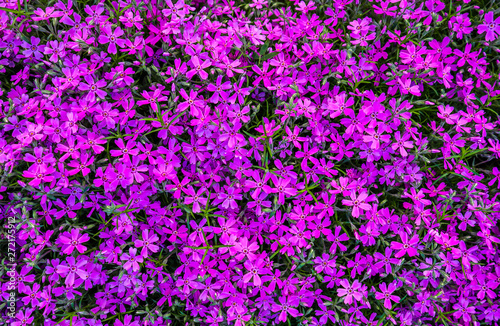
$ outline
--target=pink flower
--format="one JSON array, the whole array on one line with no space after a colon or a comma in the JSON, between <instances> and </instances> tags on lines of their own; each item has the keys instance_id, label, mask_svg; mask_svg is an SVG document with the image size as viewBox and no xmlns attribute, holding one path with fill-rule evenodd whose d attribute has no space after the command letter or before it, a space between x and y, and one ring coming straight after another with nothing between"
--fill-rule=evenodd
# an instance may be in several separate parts
<instances>
[{"instance_id":1,"label":"pink flower","mask_svg":"<svg viewBox=\"0 0 500 326\"><path fill-rule=\"evenodd\" d=\"M277 322L286 322L287 320L287 315L289 314L294 317L297 317L302 315L298 310L293 307L296 306L292 304L292 302L291 297L287 296L282 296L278 298L281 305L275 304L273 305L272 310L274 312L280 312L279 316L276 319Z\"/></svg>"},{"instance_id":2,"label":"pink flower","mask_svg":"<svg viewBox=\"0 0 500 326\"><path fill-rule=\"evenodd\" d=\"M51 57L48 59L53 62L57 62L59 58L60 57L64 57L65 55L64 48L65 50L65 45L64 43L60 43L56 40L54 41L50 41L49 44L51 46L46 46L44 52L46 54L51 54Z\"/></svg>"},{"instance_id":3,"label":"pink flower","mask_svg":"<svg viewBox=\"0 0 500 326\"><path fill-rule=\"evenodd\" d=\"M125 39L120 39L119 37L125 34L124 33L123 31L120 27L116 27L116 28L113 32L110 24L105 24L107 25L101 26L102 30L105 34L106 35L101 35L97 38L100 44L105 44L109 43L108 48L109 53L116 54L117 50L116 45L117 45L122 48L125 46Z\"/></svg>"},{"instance_id":4,"label":"pink flower","mask_svg":"<svg viewBox=\"0 0 500 326\"><path fill-rule=\"evenodd\" d=\"M164 102L168 100L168 97L162 95L162 91L159 87L152 92L147 92L145 89L142 93L142 96L146 99L137 101L137 105L140 106L149 104L153 110L153 111L158 112L159 109L158 104L160 102Z\"/></svg>"},{"instance_id":5,"label":"pink flower","mask_svg":"<svg viewBox=\"0 0 500 326\"><path fill-rule=\"evenodd\" d=\"M79 90L88 91L86 98L87 101L92 102L96 99L96 94L99 98L104 99L107 94L106 92L100 89L101 88L107 85L106 81L102 80L94 81L94 80L91 75L86 75L84 78L87 83L83 83L83 82L79 84Z\"/></svg>"},{"instance_id":6,"label":"pink flower","mask_svg":"<svg viewBox=\"0 0 500 326\"><path fill-rule=\"evenodd\" d=\"M206 80L208 78L208 74L204 69L209 67L212 65L211 64L210 60L206 60L202 62L199 61L201 60L197 56L193 56L191 59L191 64L193 68L193 69L187 72L186 75L187 78L190 79L195 75L198 74L202 80Z\"/></svg>"},{"instance_id":7,"label":"pink flower","mask_svg":"<svg viewBox=\"0 0 500 326\"><path fill-rule=\"evenodd\" d=\"M408 154L406 150L406 148L412 148L413 146L413 142L408 140L411 136L407 133L405 133L402 137L400 131L397 131L394 135L394 136L396 140L397 141L392 144L392 149L395 150L399 150L401 155L401 156L405 157L409 155Z\"/></svg>"},{"instance_id":8,"label":"pink flower","mask_svg":"<svg viewBox=\"0 0 500 326\"><path fill-rule=\"evenodd\" d=\"M364 192L361 192L357 197L356 195L356 191L352 190L350 194L350 200L343 199L341 204L348 206L352 206L352 215L355 217L359 217L361 214L363 210L370 210L371 206L364 201L368 197L368 193Z\"/></svg>"},{"instance_id":9,"label":"pink flower","mask_svg":"<svg viewBox=\"0 0 500 326\"><path fill-rule=\"evenodd\" d=\"M341 297L345 297L343 302L350 305L354 302L353 298L357 301L361 301L363 297L362 293L358 291L360 289L362 284L357 280L354 280L352 286L347 279L342 279L340 282L343 288L341 288L337 289L337 294Z\"/></svg>"},{"instance_id":10,"label":"pink flower","mask_svg":"<svg viewBox=\"0 0 500 326\"><path fill-rule=\"evenodd\" d=\"M392 309L392 305L391 301L393 301L397 303L399 303L400 299L400 297L391 294L396 290L396 286L393 282L388 285L387 287L386 283L382 283L379 285L381 292L376 292L374 297L378 300L384 299L384 307L390 310Z\"/></svg>"},{"instance_id":11,"label":"pink flower","mask_svg":"<svg viewBox=\"0 0 500 326\"><path fill-rule=\"evenodd\" d=\"M71 232L72 233L66 232L60 235L59 240L63 245L62 248L63 253L70 255L75 248L79 253L83 254L88 247L82 245L82 243L87 242L91 238L86 234L80 235L79 230L77 229L72 229Z\"/></svg>"},{"instance_id":12,"label":"pink flower","mask_svg":"<svg viewBox=\"0 0 500 326\"><path fill-rule=\"evenodd\" d=\"M245 257L252 261L256 259L257 256L256 256L255 252L259 249L259 245L255 242L249 243L248 239L246 237L242 237L240 241L236 243L234 248L238 251L238 253L235 257L236 259L241 260Z\"/></svg>"},{"instance_id":13,"label":"pink flower","mask_svg":"<svg viewBox=\"0 0 500 326\"><path fill-rule=\"evenodd\" d=\"M155 231L150 231L147 229L142 231L142 236L143 240L135 240L134 244L137 248L141 248L142 246L141 256L147 258L150 252L154 253L158 252L159 248L159 246L155 245L154 242L158 241L159 237L153 232Z\"/></svg>"},{"instance_id":14,"label":"pink flower","mask_svg":"<svg viewBox=\"0 0 500 326\"><path fill-rule=\"evenodd\" d=\"M349 240L349 237L344 233L340 234L342 228L341 226L337 226L336 225L334 234L327 236L327 240L333 242L332 247L331 245L330 252L333 254L335 254L338 245L341 251L345 251L347 248L345 245L341 244L341 241L345 241Z\"/></svg>"},{"instance_id":15,"label":"pink flower","mask_svg":"<svg viewBox=\"0 0 500 326\"><path fill-rule=\"evenodd\" d=\"M121 258L120 259L126 262L123 265L124 269L128 270L132 270L134 272L138 272L141 266L138 264L143 262L143 258L141 255L137 255L137 249L135 248L129 248L129 252L128 254L126 253L122 254Z\"/></svg>"},{"instance_id":16,"label":"pink flower","mask_svg":"<svg viewBox=\"0 0 500 326\"><path fill-rule=\"evenodd\" d=\"M402 257L406 254L411 257L418 255L418 250L417 252L416 246L419 242L419 236L417 235L413 235L410 240L409 237L407 233L403 231L399 234L401 239L401 243L399 242L392 241L391 244L391 248L396 250L400 250L395 254L396 259Z\"/></svg>"},{"instance_id":17,"label":"pink flower","mask_svg":"<svg viewBox=\"0 0 500 326\"><path fill-rule=\"evenodd\" d=\"M87 260L83 259L76 260L75 257L70 256L66 258L67 264L61 264L57 266L56 271L59 275L60 273L62 277L65 277L65 283L68 287L75 283L76 276L79 276L80 278L84 278L88 277L88 274L83 267L87 265Z\"/></svg>"},{"instance_id":18,"label":"pink flower","mask_svg":"<svg viewBox=\"0 0 500 326\"><path fill-rule=\"evenodd\" d=\"M258 259L254 261L249 260L245 261L244 265L245 267L249 272L243 276L243 281L246 283L250 282L253 278L253 285L255 286L259 286L262 284L261 275L266 274L267 270L263 267L265 264L264 260Z\"/></svg>"},{"instance_id":19,"label":"pink flower","mask_svg":"<svg viewBox=\"0 0 500 326\"><path fill-rule=\"evenodd\" d=\"M486 32L486 36L485 37L486 41L495 41L498 37L499 36L496 34L500 34L500 16L495 19L494 18L494 13L495 12L491 11L484 16L484 19L483 24L478 25L478 33L481 34Z\"/></svg>"},{"instance_id":20,"label":"pink flower","mask_svg":"<svg viewBox=\"0 0 500 326\"><path fill-rule=\"evenodd\" d=\"M114 326L140 326L139 322L137 321L132 321L133 316L131 315L126 315L123 317L124 321L125 322L121 322L120 319L115 319Z\"/></svg>"},{"instance_id":21,"label":"pink flower","mask_svg":"<svg viewBox=\"0 0 500 326\"><path fill-rule=\"evenodd\" d=\"M470 306L469 305L470 301L462 297L459 300L459 302L453 305L453 309L457 310L452 315L456 318L460 318L460 317L465 321L463 322L469 323L472 319L470 315L475 313L475 308Z\"/></svg>"},{"instance_id":22,"label":"pink flower","mask_svg":"<svg viewBox=\"0 0 500 326\"><path fill-rule=\"evenodd\" d=\"M445 144L445 148L454 152L460 155L460 151L459 147L464 147L466 142L466 141L462 139L458 139L463 135L459 133L458 133L453 136L453 138L447 133L445 133L443 137Z\"/></svg>"}]
</instances>

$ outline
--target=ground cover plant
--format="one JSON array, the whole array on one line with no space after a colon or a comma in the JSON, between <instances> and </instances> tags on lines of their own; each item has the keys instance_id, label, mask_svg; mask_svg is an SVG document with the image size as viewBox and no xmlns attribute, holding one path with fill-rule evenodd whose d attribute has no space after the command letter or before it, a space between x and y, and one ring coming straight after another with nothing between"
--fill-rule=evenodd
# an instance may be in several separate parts
<instances>
[{"instance_id":1,"label":"ground cover plant","mask_svg":"<svg viewBox=\"0 0 500 326\"><path fill-rule=\"evenodd\" d=\"M500 2L494 1L407 0L265 1L83 0L79 1L2 0L0 7L0 222L2 226L0 245L0 325L86 326L193 325L497 325L500 318L499 293L500 134L499 69Z\"/></svg>"}]
</instances>

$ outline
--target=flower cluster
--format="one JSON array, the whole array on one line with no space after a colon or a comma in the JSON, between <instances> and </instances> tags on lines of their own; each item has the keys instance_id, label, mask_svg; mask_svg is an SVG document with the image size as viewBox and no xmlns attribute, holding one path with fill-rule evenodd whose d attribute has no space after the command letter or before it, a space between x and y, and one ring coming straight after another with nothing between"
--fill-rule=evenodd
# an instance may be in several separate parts
<instances>
[{"instance_id":1,"label":"flower cluster","mask_svg":"<svg viewBox=\"0 0 500 326\"><path fill-rule=\"evenodd\" d=\"M482 0L379 0L371 1L181 0L59 1L21 0L0 3L0 222L16 220L16 314L10 315L4 304L9 298L8 283L0 285L1 318L15 326L34 325L152 326L181 325L276 325L494 325L500 320L500 229L500 171L499 2ZM7 280L7 233L2 230L0 278Z\"/></svg>"}]
</instances>

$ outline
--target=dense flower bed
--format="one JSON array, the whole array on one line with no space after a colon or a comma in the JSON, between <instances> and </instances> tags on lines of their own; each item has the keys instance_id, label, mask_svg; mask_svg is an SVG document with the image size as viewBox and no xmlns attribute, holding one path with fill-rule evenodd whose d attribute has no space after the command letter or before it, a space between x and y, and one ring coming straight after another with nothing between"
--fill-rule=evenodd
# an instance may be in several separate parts
<instances>
[{"instance_id":1,"label":"dense flower bed","mask_svg":"<svg viewBox=\"0 0 500 326\"><path fill-rule=\"evenodd\" d=\"M326 325L496 325L500 318L499 291L500 142L499 65L500 4L496 1L385 0L291 1L162 0L88 1L3 0L0 6L0 191L1 254L0 325L206 325ZM15 311L9 310L11 297L15 297Z\"/></svg>"}]
</instances>

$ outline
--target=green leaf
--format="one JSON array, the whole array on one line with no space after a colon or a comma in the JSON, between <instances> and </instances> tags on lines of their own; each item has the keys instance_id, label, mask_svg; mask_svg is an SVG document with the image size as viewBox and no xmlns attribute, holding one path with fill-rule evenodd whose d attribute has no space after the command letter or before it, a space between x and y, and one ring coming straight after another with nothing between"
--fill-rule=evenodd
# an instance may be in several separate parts
<instances>
[{"instance_id":1,"label":"green leaf","mask_svg":"<svg viewBox=\"0 0 500 326\"><path fill-rule=\"evenodd\" d=\"M281 52L273 52L268 54L264 56L263 55L263 60L265 61L275 57L276 56Z\"/></svg>"},{"instance_id":2,"label":"green leaf","mask_svg":"<svg viewBox=\"0 0 500 326\"><path fill-rule=\"evenodd\" d=\"M259 52L259 53L261 56L264 55L269 47L269 40L267 40L261 48Z\"/></svg>"}]
</instances>

